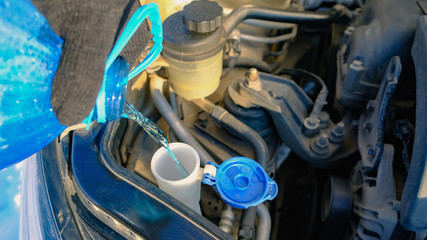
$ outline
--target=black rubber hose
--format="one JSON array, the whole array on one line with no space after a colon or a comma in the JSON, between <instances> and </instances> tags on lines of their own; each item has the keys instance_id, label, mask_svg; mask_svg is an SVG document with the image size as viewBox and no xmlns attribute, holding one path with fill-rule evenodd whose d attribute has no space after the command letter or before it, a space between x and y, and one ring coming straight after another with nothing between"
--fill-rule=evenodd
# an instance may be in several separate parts
<instances>
[{"instance_id":1,"label":"black rubber hose","mask_svg":"<svg viewBox=\"0 0 427 240\"><path fill-rule=\"evenodd\" d=\"M215 105L210 113L211 117L230 130L237 136L246 141L250 143L254 150L255 154L255 159L265 170L268 164L269 156L269 151L267 146L263 138L254 130L236 118L223 108L219 106Z\"/></svg>"},{"instance_id":2,"label":"black rubber hose","mask_svg":"<svg viewBox=\"0 0 427 240\"><path fill-rule=\"evenodd\" d=\"M209 113L211 117L232 132L237 136L246 141L250 143L254 150L255 154L255 159L265 170L268 163L269 157L269 153L268 148L263 138L255 131L236 118L231 114L220 106L216 105L209 101L205 99L197 99L192 101L205 111ZM242 212L243 213L240 224L239 235L239 239L244 240L254 239L255 234L255 230L254 226L257 209L256 207L250 207Z\"/></svg>"},{"instance_id":3,"label":"black rubber hose","mask_svg":"<svg viewBox=\"0 0 427 240\"><path fill-rule=\"evenodd\" d=\"M163 79L153 74L150 78L150 89L152 97L156 107L179 139L180 140L190 145L196 149L200 156L201 164L203 166L208 162L216 163L207 151L201 145L191 134L184 125L178 118L176 114L168 102L163 94Z\"/></svg>"},{"instance_id":4,"label":"black rubber hose","mask_svg":"<svg viewBox=\"0 0 427 240\"><path fill-rule=\"evenodd\" d=\"M331 22L345 13L345 7L338 5L334 6L331 11L323 12L299 11L290 11L274 9L259 7L251 5L245 5L235 9L225 18L223 26L227 35L241 22L246 19L256 19L272 21L278 22L299 23L327 23Z\"/></svg>"},{"instance_id":5,"label":"black rubber hose","mask_svg":"<svg viewBox=\"0 0 427 240\"><path fill-rule=\"evenodd\" d=\"M264 205L266 204L259 204L256 209L256 211L258 218L258 226L256 230L256 239L259 240L268 240L270 239L271 227L271 217L268 208Z\"/></svg>"},{"instance_id":6,"label":"black rubber hose","mask_svg":"<svg viewBox=\"0 0 427 240\"><path fill-rule=\"evenodd\" d=\"M321 87L321 89L317 96L317 97L314 103L313 108L310 115L311 118L318 118L319 115L322 110L322 109L327 102L326 100L328 95L328 90L326 85L322 79L316 75L307 71L300 69L282 69L279 73L278 75L282 74L286 74L294 77L303 78L309 79L309 80L317 82Z\"/></svg>"},{"instance_id":7,"label":"black rubber hose","mask_svg":"<svg viewBox=\"0 0 427 240\"><path fill-rule=\"evenodd\" d=\"M210 114L213 118L226 127L234 132L238 136L244 140L250 143L253 148L255 152L255 158L258 163L265 169L266 169L268 162L269 157L269 153L268 148L263 138L255 131L246 125L236 118L223 108L219 106L215 106ZM243 213L240 224L239 235L239 240L250 240L254 239L255 231L254 224L255 226L256 207L250 207L242 212Z\"/></svg>"},{"instance_id":8,"label":"black rubber hose","mask_svg":"<svg viewBox=\"0 0 427 240\"><path fill-rule=\"evenodd\" d=\"M264 61L251 58L241 57L239 57L235 63L231 63L230 59L229 61L228 59L223 62L223 66L226 67L232 67L230 68L237 67L246 67L250 68L253 67L263 72L271 73L272 72L272 68L269 64Z\"/></svg>"},{"instance_id":9,"label":"black rubber hose","mask_svg":"<svg viewBox=\"0 0 427 240\"><path fill-rule=\"evenodd\" d=\"M254 229L257 206L256 208L252 206L247 209L243 211L239 229L238 238L240 240L253 240L255 236L255 227Z\"/></svg>"}]
</instances>

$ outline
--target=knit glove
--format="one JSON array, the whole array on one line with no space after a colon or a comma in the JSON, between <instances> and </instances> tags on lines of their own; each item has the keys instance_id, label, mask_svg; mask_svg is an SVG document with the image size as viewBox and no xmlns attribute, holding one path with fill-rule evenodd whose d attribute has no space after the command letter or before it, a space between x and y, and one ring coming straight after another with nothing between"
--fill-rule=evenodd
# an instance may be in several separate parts
<instances>
[{"instance_id":1,"label":"knit glove","mask_svg":"<svg viewBox=\"0 0 427 240\"><path fill-rule=\"evenodd\" d=\"M52 84L51 103L55 114L61 124L69 126L79 123L88 116L94 106L99 91L101 87L107 58L115 43L132 15L140 5L138 0L31 0L48 21L55 33L64 40L60 61ZM135 62L138 56L144 49L151 37L148 26L145 21L136 32L121 54L131 64Z\"/></svg>"}]
</instances>

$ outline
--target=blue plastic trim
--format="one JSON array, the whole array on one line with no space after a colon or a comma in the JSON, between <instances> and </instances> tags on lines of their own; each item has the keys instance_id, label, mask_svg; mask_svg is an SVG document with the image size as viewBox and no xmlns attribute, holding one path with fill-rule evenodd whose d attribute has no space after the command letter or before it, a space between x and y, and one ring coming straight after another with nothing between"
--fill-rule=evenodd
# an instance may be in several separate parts
<instances>
[{"instance_id":1,"label":"blue plastic trim","mask_svg":"<svg viewBox=\"0 0 427 240\"><path fill-rule=\"evenodd\" d=\"M70 149L69 167L74 181L77 194L72 196L74 201L83 203L79 208L78 215L87 221L82 217L86 212L98 221L88 226L94 229L99 229L99 223L112 226L130 239L181 239L232 240L233 238L224 232L211 222L149 182L133 173L126 170L114 159L111 150L118 124L116 121L103 124L92 124L90 131L76 130L72 136L72 141L66 143L62 141L62 148L56 141L49 145L49 151L59 151L63 149ZM105 239L117 239L108 236L108 232L100 231ZM45 159L44 163L50 163L52 159ZM134 232L134 236L128 236ZM103 219L102 222L96 219ZM68 152L63 153L67 156Z\"/></svg>"}]
</instances>

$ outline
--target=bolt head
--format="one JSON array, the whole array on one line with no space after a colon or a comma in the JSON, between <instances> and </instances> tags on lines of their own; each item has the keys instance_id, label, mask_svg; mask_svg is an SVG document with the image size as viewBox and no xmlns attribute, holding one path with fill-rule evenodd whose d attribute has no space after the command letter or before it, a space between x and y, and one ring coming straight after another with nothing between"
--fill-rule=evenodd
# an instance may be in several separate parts
<instances>
[{"instance_id":1,"label":"bolt head","mask_svg":"<svg viewBox=\"0 0 427 240\"><path fill-rule=\"evenodd\" d=\"M339 122L332 130L330 133L329 138L330 142L337 143L335 144L342 143L344 139L344 129L345 125L343 122Z\"/></svg>"},{"instance_id":2,"label":"bolt head","mask_svg":"<svg viewBox=\"0 0 427 240\"><path fill-rule=\"evenodd\" d=\"M329 142L328 137L329 136L325 133L322 133L316 140L316 145L321 148L323 148L321 149L327 148Z\"/></svg>"},{"instance_id":3,"label":"bolt head","mask_svg":"<svg viewBox=\"0 0 427 240\"><path fill-rule=\"evenodd\" d=\"M209 117L208 113L207 113L203 111L204 112L200 112L198 116L198 118L200 126L205 127L207 126L208 121Z\"/></svg>"},{"instance_id":4,"label":"bolt head","mask_svg":"<svg viewBox=\"0 0 427 240\"><path fill-rule=\"evenodd\" d=\"M350 65L350 68L356 71L361 71L365 70L365 68L363 64L364 63L359 60L353 60Z\"/></svg>"},{"instance_id":5,"label":"bolt head","mask_svg":"<svg viewBox=\"0 0 427 240\"><path fill-rule=\"evenodd\" d=\"M320 136L315 139L311 145L311 148L313 152L319 155L324 155L328 153L329 151L329 143L328 136L326 133L322 133Z\"/></svg>"},{"instance_id":6,"label":"bolt head","mask_svg":"<svg viewBox=\"0 0 427 240\"><path fill-rule=\"evenodd\" d=\"M339 122L335 128L334 127L335 132L339 134L344 133L344 129L345 125L343 122Z\"/></svg>"},{"instance_id":7,"label":"bolt head","mask_svg":"<svg viewBox=\"0 0 427 240\"><path fill-rule=\"evenodd\" d=\"M304 125L305 123L306 127L310 128L315 127L317 128L320 122L321 121L317 118L309 117L304 120Z\"/></svg>"},{"instance_id":8,"label":"bolt head","mask_svg":"<svg viewBox=\"0 0 427 240\"><path fill-rule=\"evenodd\" d=\"M320 111L319 118L318 116L320 123L320 127L323 129L325 129L329 127L330 123L329 118L330 120L330 117L328 113L323 111L321 113Z\"/></svg>"},{"instance_id":9,"label":"bolt head","mask_svg":"<svg viewBox=\"0 0 427 240\"><path fill-rule=\"evenodd\" d=\"M304 135L308 137L312 137L316 135L318 133L320 125L320 122L318 118L308 117L306 118L305 118L303 123L304 125L303 131Z\"/></svg>"},{"instance_id":10,"label":"bolt head","mask_svg":"<svg viewBox=\"0 0 427 240\"><path fill-rule=\"evenodd\" d=\"M262 90L262 88L261 81L260 81L258 72L256 68L250 68L247 74L247 84L248 88L252 89L253 90L258 91Z\"/></svg>"},{"instance_id":11,"label":"bolt head","mask_svg":"<svg viewBox=\"0 0 427 240\"><path fill-rule=\"evenodd\" d=\"M250 68L248 72L248 80L251 81L257 81L259 76L258 72L256 68Z\"/></svg>"}]
</instances>

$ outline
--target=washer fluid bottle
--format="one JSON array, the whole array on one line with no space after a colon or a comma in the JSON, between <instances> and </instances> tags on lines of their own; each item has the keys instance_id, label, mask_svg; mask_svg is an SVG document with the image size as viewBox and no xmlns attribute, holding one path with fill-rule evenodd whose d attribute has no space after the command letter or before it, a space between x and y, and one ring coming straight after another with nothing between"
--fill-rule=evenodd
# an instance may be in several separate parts
<instances>
[{"instance_id":1,"label":"washer fluid bottle","mask_svg":"<svg viewBox=\"0 0 427 240\"><path fill-rule=\"evenodd\" d=\"M0 4L0 170L29 156L38 151L56 138L66 127L60 124L55 115L50 102L51 86L61 54L63 40L56 35L50 27L47 21L38 11L29 0L2 0ZM95 119L101 122L120 119L120 109L123 109L127 80L136 75L148 66L158 55L162 48L162 32L160 16L157 5L153 3L140 7L132 16L109 56L106 65L103 83L97 99L96 106L83 122L88 124ZM129 66L122 58L117 57L138 27L148 16L152 24L151 32L153 36L154 46L144 61L129 73Z\"/></svg>"}]
</instances>

